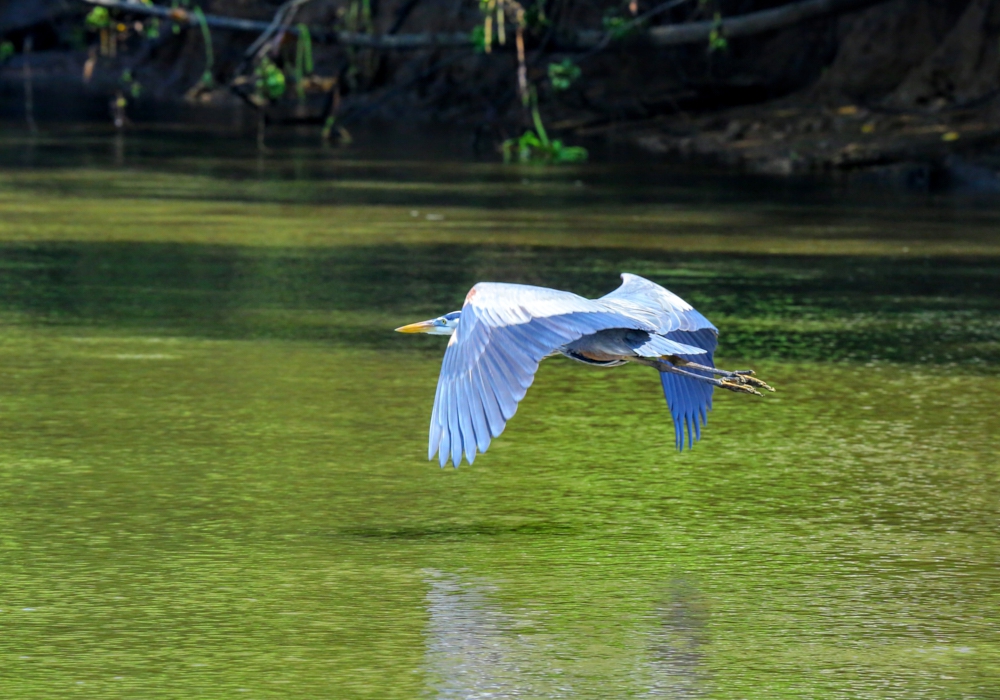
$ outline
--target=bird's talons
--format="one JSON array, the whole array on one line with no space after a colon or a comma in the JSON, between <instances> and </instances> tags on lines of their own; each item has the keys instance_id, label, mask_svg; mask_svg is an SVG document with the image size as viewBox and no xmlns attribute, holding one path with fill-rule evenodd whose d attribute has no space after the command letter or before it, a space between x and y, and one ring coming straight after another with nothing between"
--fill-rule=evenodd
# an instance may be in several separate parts
<instances>
[{"instance_id":1,"label":"bird's talons","mask_svg":"<svg viewBox=\"0 0 1000 700\"><path fill-rule=\"evenodd\" d=\"M755 387L764 389L774 393L774 388L770 386L765 382L753 376L745 374L738 373L742 382L739 383L745 383Z\"/></svg>"},{"instance_id":2,"label":"bird's talons","mask_svg":"<svg viewBox=\"0 0 1000 700\"><path fill-rule=\"evenodd\" d=\"M760 396L763 395L750 385L746 383L726 379L721 381L719 385L722 388L739 393L745 393Z\"/></svg>"},{"instance_id":3,"label":"bird's talons","mask_svg":"<svg viewBox=\"0 0 1000 700\"><path fill-rule=\"evenodd\" d=\"M740 384L748 384L754 387L764 389L774 393L774 388L770 386L765 382L755 377L755 372L752 370L738 370L731 373L736 376L728 377L728 380Z\"/></svg>"}]
</instances>

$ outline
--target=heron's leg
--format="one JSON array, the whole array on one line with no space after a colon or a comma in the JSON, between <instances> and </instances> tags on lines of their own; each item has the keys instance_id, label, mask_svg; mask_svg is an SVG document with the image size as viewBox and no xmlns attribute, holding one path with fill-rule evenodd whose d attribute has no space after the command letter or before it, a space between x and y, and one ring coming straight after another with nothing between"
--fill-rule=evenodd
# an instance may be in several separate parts
<instances>
[{"instance_id":1,"label":"heron's leg","mask_svg":"<svg viewBox=\"0 0 1000 700\"><path fill-rule=\"evenodd\" d=\"M661 372L667 372L681 375L738 393L747 393L762 396L758 391L747 383L736 381L731 378L718 379L680 369L666 362L646 358L634 357L629 360L652 367Z\"/></svg>"},{"instance_id":2,"label":"heron's leg","mask_svg":"<svg viewBox=\"0 0 1000 700\"><path fill-rule=\"evenodd\" d=\"M718 368L701 365L684 359L677 356L664 356L660 359L665 360L676 367L683 367L708 372L722 376L733 382L740 384L747 384L765 389L773 392L775 390L763 381L756 378L754 370L744 370L728 371Z\"/></svg>"}]
</instances>

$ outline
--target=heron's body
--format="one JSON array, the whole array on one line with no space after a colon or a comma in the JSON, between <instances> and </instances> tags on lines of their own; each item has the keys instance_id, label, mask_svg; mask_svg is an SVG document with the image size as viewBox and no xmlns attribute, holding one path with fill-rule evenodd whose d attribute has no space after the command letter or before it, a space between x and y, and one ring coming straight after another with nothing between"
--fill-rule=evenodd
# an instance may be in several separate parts
<instances>
[{"instance_id":1,"label":"heron's body","mask_svg":"<svg viewBox=\"0 0 1000 700\"><path fill-rule=\"evenodd\" d=\"M679 349L674 345L664 345L663 352L653 354L641 354L638 348L646 348L644 352L649 353L649 348L658 346L656 335L642 330L616 328L596 332L582 337L558 349L558 353L575 360L588 364L602 366L618 366L638 357L649 357L675 354ZM691 351L699 354L705 350L696 348ZM683 346L688 349L693 346Z\"/></svg>"},{"instance_id":2,"label":"heron's body","mask_svg":"<svg viewBox=\"0 0 1000 700\"><path fill-rule=\"evenodd\" d=\"M450 459L456 467L464 456L471 463L501 433L532 382L540 360L559 354L587 364L606 367L635 362L656 368L674 421L677 448L683 448L686 427L688 446L698 439L710 409L713 389L717 386L744 393L757 393L754 387L770 388L747 371L729 372L713 367L718 331L708 320L679 297L649 280L626 273L618 290L593 301L568 292L517 284L477 283L469 293L461 311L396 330L451 335L438 384L429 434L429 459L437 454L442 467Z\"/></svg>"}]
</instances>

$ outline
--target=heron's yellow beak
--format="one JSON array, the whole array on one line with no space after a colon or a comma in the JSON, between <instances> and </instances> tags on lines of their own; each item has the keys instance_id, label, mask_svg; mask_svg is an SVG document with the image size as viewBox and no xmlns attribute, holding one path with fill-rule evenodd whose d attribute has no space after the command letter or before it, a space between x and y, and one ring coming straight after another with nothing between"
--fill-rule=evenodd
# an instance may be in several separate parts
<instances>
[{"instance_id":1,"label":"heron's yellow beak","mask_svg":"<svg viewBox=\"0 0 1000 700\"><path fill-rule=\"evenodd\" d=\"M436 328L437 326L433 320L425 321L411 324L396 328L396 332L407 333L427 333Z\"/></svg>"}]
</instances>

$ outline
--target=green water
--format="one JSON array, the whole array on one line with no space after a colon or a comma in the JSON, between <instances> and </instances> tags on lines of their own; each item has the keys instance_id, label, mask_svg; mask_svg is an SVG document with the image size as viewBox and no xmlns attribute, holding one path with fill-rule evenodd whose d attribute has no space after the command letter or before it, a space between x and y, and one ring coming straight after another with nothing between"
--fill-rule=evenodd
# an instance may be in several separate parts
<instances>
[{"instance_id":1,"label":"green water","mask_svg":"<svg viewBox=\"0 0 1000 700\"><path fill-rule=\"evenodd\" d=\"M0 696L116 698L1000 698L1000 415L1000 210L973 201L879 200L879 196L634 164L545 171L442 158L399 160L364 152L322 152L288 143L262 158L221 136L200 141L163 134L114 139L86 132L71 138L0 141L0 604ZM529 282L599 296L617 285L621 270L651 276L695 304L721 328L720 363L754 368L779 390L766 398L719 394L702 443L679 455L657 380L645 367L596 370L562 360L547 361L507 430L473 466L442 470L425 460L427 427L443 345L440 339L392 334L391 328L458 308L468 288L478 280Z\"/></svg>"}]
</instances>

